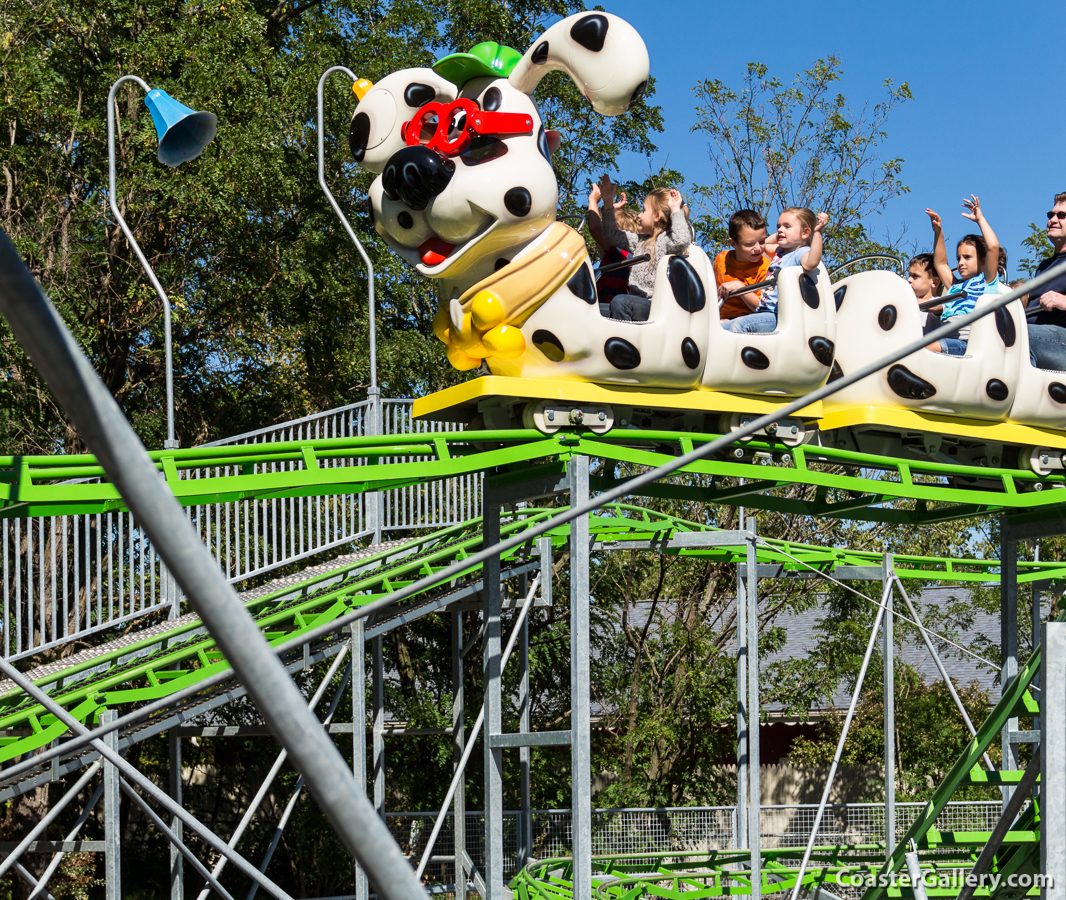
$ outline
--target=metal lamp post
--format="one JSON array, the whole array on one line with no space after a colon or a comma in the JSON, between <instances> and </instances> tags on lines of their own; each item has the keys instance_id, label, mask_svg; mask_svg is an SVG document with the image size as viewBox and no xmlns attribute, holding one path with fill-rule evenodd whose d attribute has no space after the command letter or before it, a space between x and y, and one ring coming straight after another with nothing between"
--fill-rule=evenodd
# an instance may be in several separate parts
<instances>
[{"instance_id":1,"label":"metal lamp post","mask_svg":"<svg viewBox=\"0 0 1066 900\"><path fill-rule=\"evenodd\" d=\"M371 407L369 430L370 435L381 435L383 424L380 391L377 376L375 279L373 264L349 222L326 183L324 165L324 85L327 78L335 72L342 72L350 77L355 86L361 81L347 66L339 65L327 69L320 77L317 88L317 155L319 183L337 217L365 263L368 273L368 306L370 385L367 392ZM371 520L375 543L381 542L382 513L379 493L370 496Z\"/></svg>"},{"instance_id":2,"label":"metal lamp post","mask_svg":"<svg viewBox=\"0 0 1066 900\"><path fill-rule=\"evenodd\" d=\"M126 75L115 81L109 92L107 106L108 116L109 199L111 211L147 275L163 306L165 338L165 364L167 407L167 437L164 443L164 449L176 449L179 445L175 436L171 323L170 301L118 208L116 192L115 131L115 102L118 88L127 81L136 82L147 94L145 102L151 112L159 138L157 157L164 164L173 167L198 156L214 136L216 129L216 118L212 113L194 111L173 100L164 91L151 89L147 83L136 75Z\"/></svg>"}]
</instances>

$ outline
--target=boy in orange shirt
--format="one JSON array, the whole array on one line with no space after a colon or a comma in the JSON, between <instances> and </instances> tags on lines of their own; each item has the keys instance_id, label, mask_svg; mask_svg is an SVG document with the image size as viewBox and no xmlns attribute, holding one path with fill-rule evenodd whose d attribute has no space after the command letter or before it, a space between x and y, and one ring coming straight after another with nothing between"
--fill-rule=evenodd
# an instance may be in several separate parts
<instances>
[{"instance_id":1,"label":"boy in orange shirt","mask_svg":"<svg viewBox=\"0 0 1066 900\"><path fill-rule=\"evenodd\" d=\"M761 292L754 292L733 298L732 293L750 285L765 280L776 248L776 239L772 244L767 242L767 225L762 215L752 209L742 209L731 216L729 223L729 241L732 249L722 251L716 257L713 265L719 297L723 301L718 312L722 321L752 313L759 305Z\"/></svg>"}]
</instances>

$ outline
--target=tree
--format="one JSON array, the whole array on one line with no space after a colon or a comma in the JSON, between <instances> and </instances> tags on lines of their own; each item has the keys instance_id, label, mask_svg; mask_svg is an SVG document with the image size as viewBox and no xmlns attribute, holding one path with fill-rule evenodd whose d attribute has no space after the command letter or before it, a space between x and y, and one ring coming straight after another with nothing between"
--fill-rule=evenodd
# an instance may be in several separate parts
<instances>
[{"instance_id":1,"label":"tree","mask_svg":"<svg viewBox=\"0 0 1066 900\"><path fill-rule=\"evenodd\" d=\"M829 214L825 255L837 263L861 254L890 249L870 236L865 220L881 212L888 201L908 191L899 178L904 160L897 157L882 158L877 154L887 138L886 123L891 113L912 96L907 83L884 82L885 96L879 103L866 102L854 113L843 94L833 92L833 85L842 79L843 66L839 58L833 56L819 60L787 86L761 63L749 63L742 85L734 89L717 78L696 83L697 119L691 131L707 136L710 170L707 182L695 186L705 211L697 220L697 235L711 244L725 244L729 216L740 208L753 208L765 215L788 206L803 206Z\"/></svg>"}]
</instances>

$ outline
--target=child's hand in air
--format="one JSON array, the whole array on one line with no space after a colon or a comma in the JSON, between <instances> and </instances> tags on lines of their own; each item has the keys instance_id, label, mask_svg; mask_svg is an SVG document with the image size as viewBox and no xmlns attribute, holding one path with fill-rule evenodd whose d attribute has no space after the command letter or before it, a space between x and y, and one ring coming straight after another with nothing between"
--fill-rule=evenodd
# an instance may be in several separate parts
<instances>
[{"instance_id":1,"label":"child's hand in air","mask_svg":"<svg viewBox=\"0 0 1066 900\"><path fill-rule=\"evenodd\" d=\"M967 210L961 214L964 217L972 221L978 222L982 217L979 198L975 195L971 194L970 199L965 199L962 201Z\"/></svg>"},{"instance_id":2,"label":"child's hand in air","mask_svg":"<svg viewBox=\"0 0 1066 900\"><path fill-rule=\"evenodd\" d=\"M925 212L929 216L934 233L939 233L942 229L942 221L940 215L928 207Z\"/></svg>"},{"instance_id":3,"label":"child's hand in air","mask_svg":"<svg viewBox=\"0 0 1066 900\"><path fill-rule=\"evenodd\" d=\"M814 231L816 234L820 234L824 232L824 229L828 221L828 214L824 212L819 212L816 217L817 219Z\"/></svg>"},{"instance_id":4,"label":"child's hand in air","mask_svg":"<svg viewBox=\"0 0 1066 900\"><path fill-rule=\"evenodd\" d=\"M614 208L617 210L625 207L627 203L627 197L624 191L619 196L620 198L614 204Z\"/></svg>"},{"instance_id":5,"label":"child's hand in air","mask_svg":"<svg viewBox=\"0 0 1066 900\"><path fill-rule=\"evenodd\" d=\"M680 192L676 189L672 189L669 194L668 201L668 206L671 212L671 213L678 212L682 209L684 202Z\"/></svg>"},{"instance_id":6,"label":"child's hand in air","mask_svg":"<svg viewBox=\"0 0 1066 900\"><path fill-rule=\"evenodd\" d=\"M601 197L601 193L599 185L594 183L590 191L588 199L588 208L598 210Z\"/></svg>"},{"instance_id":7,"label":"child's hand in air","mask_svg":"<svg viewBox=\"0 0 1066 900\"><path fill-rule=\"evenodd\" d=\"M608 175L604 174L601 179L598 185L599 192L604 202L614 204L615 194L615 186Z\"/></svg>"}]
</instances>

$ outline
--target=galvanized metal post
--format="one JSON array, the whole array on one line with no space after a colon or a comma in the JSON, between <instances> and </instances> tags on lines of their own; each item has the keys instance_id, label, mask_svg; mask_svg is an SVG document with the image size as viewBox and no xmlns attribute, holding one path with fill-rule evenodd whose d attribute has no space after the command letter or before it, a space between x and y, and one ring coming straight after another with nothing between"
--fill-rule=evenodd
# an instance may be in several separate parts
<instances>
[{"instance_id":1,"label":"galvanized metal post","mask_svg":"<svg viewBox=\"0 0 1066 900\"><path fill-rule=\"evenodd\" d=\"M520 787L521 812L519 817L518 868L525 867L531 852L529 848L531 836L530 779L531 748L527 746L519 747ZM528 734L530 730L529 633L529 621L528 616L522 622L519 635L519 694L518 698L519 714L519 733ZM528 591L527 578L524 574L520 579L519 594L524 597Z\"/></svg>"},{"instance_id":2,"label":"galvanized metal post","mask_svg":"<svg viewBox=\"0 0 1066 900\"><path fill-rule=\"evenodd\" d=\"M171 729L168 733L169 750L170 794L176 803L183 804L182 757L181 739L175 730ZM170 890L171 900L184 900L184 857L175 845L170 843ZM183 840L183 822L176 816L171 819L170 829L178 840Z\"/></svg>"},{"instance_id":3,"label":"galvanized metal post","mask_svg":"<svg viewBox=\"0 0 1066 900\"><path fill-rule=\"evenodd\" d=\"M739 563L736 568L736 630L737 652L736 658L737 670L737 795L734 819L734 843L739 850L748 847L747 820L748 764L748 746L749 742L747 682L748 653L747 616L747 594Z\"/></svg>"},{"instance_id":4,"label":"galvanized metal post","mask_svg":"<svg viewBox=\"0 0 1066 900\"><path fill-rule=\"evenodd\" d=\"M747 584L748 610L747 620L748 698L748 767L749 779L748 818L750 861L751 893L752 900L758 900L761 896L761 806L760 761L759 636L758 598L757 587L757 523L754 516L748 516L747 529L751 535L747 542Z\"/></svg>"},{"instance_id":5,"label":"galvanized metal post","mask_svg":"<svg viewBox=\"0 0 1066 900\"><path fill-rule=\"evenodd\" d=\"M366 760L366 680L365 657L365 619L358 619L350 624L352 677L351 681L352 699L352 746L353 760L352 764L353 778L358 789L365 792L367 783ZM357 900L368 900L368 884L365 872L356 860L354 867L356 895Z\"/></svg>"},{"instance_id":6,"label":"galvanized metal post","mask_svg":"<svg viewBox=\"0 0 1066 900\"><path fill-rule=\"evenodd\" d=\"M1001 697L1018 674L1017 555L1017 541L1010 539L1009 521L1005 515L1000 517L1001 555L1000 587L1001 599ZM1016 770L1018 766L1017 746L1010 742L1010 733L1018 730L1018 716L1008 719L1001 732L1002 770ZM1014 789L1014 785L1002 785L1001 790L1003 802L1008 802Z\"/></svg>"},{"instance_id":7,"label":"galvanized metal post","mask_svg":"<svg viewBox=\"0 0 1066 900\"><path fill-rule=\"evenodd\" d=\"M119 773L114 765L105 758L103 768L104 791L103 796L105 853L105 900L118 900L122 897L121 878L120 782ZM106 733L103 739L105 745L112 750L118 752L118 731L114 730ZM101 724L109 724L117 715L113 710L104 710L100 718Z\"/></svg>"},{"instance_id":8,"label":"galvanized metal post","mask_svg":"<svg viewBox=\"0 0 1066 900\"><path fill-rule=\"evenodd\" d=\"M452 610L451 616L452 685L453 695L452 713L453 745L453 778L459 770L465 747L465 703L463 657L463 613L459 610ZM465 778L458 783L453 800L453 820L456 896L457 900L465 900L467 886L469 882L469 870L466 860L467 853L465 835Z\"/></svg>"},{"instance_id":9,"label":"galvanized metal post","mask_svg":"<svg viewBox=\"0 0 1066 900\"><path fill-rule=\"evenodd\" d=\"M573 873L573 898L586 898L592 896L591 785L591 759L589 610L590 596L590 517L586 513L572 521L570 527L571 718ZM589 459L583 455L570 458L568 468L572 506L584 506L589 500Z\"/></svg>"},{"instance_id":10,"label":"galvanized metal post","mask_svg":"<svg viewBox=\"0 0 1066 900\"><path fill-rule=\"evenodd\" d=\"M883 632L884 675L883 694L884 760L885 776L885 844L886 860L890 858L896 845L895 774L895 723L894 700L894 615L893 606L894 590L884 590L894 579L892 555L885 552L882 559L882 592L886 605Z\"/></svg>"},{"instance_id":11,"label":"galvanized metal post","mask_svg":"<svg viewBox=\"0 0 1066 900\"><path fill-rule=\"evenodd\" d=\"M372 740L374 791L373 804L380 817L384 820L386 812L385 787L384 706L384 682L382 638L379 636L372 639L372 701L373 731Z\"/></svg>"},{"instance_id":12,"label":"galvanized metal post","mask_svg":"<svg viewBox=\"0 0 1066 900\"><path fill-rule=\"evenodd\" d=\"M1044 686L1041 692L1041 734L1040 819L1050 827L1041 827L1040 872L1048 879L1040 895L1047 900L1066 900L1066 830L1061 826L1066 819L1066 623L1048 622L1042 628L1041 680Z\"/></svg>"},{"instance_id":13,"label":"galvanized metal post","mask_svg":"<svg viewBox=\"0 0 1066 900\"><path fill-rule=\"evenodd\" d=\"M503 749L492 745L491 737L502 733L501 657L502 650L501 623L500 558L498 554L487 559L483 567L484 627L483 657L485 726L484 734L485 872L486 900L504 900L503 856ZM490 491L484 493L483 530L483 546L493 546L500 541L500 506L493 504Z\"/></svg>"}]
</instances>

